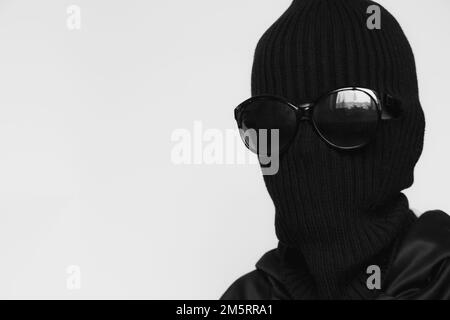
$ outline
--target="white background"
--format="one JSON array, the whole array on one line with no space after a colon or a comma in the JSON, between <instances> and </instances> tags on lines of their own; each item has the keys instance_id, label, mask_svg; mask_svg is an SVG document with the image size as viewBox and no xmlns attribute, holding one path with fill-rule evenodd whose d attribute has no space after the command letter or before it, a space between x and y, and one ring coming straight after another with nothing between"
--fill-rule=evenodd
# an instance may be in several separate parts
<instances>
[{"instance_id":1,"label":"white background","mask_svg":"<svg viewBox=\"0 0 450 320\"><path fill-rule=\"evenodd\" d=\"M217 299L237 277L251 270L262 254L276 246L273 223L274 209L265 188L258 166L175 166L171 161L171 133L178 128L192 129L194 120L201 120L205 128L234 129L233 108L250 95L250 75L253 51L260 36L290 4L291 0L160 0L142 1L72 0L0 0L0 298L150 298ZM412 206L418 213L437 208L450 212L448 185L450 178L449 164L450 106L448 99L450 67L450 0L383 0L384 4L400 21L415 51L423 106L427 117L426 143L423 156L417 168L415 186L407 191ZM81 7L82 30L68 31L66 9L71 3ZM77 264L81 269L81 290L67 290L66 267Z\"/></svg>"}]
</instances>

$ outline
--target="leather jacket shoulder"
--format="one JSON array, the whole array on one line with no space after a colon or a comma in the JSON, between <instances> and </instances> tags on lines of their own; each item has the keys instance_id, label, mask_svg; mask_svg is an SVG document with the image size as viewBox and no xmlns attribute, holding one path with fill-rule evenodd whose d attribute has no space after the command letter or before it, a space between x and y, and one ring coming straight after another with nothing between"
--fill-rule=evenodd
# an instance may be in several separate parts
<instances>
[{"instance_id":1,"label":"leather jacket shoulder","mask_svg":"<svg viewBox=\"0 0 450 320\"><path fill-rule=\"evenodd\" d=\"M221 300L289 300L290 298L285 288L279 280L279 277L282 273L280 268L281 264L279 260L279 256L276 249L273 249L265 254L258 262L255 270L243 276L234 282L221 298Z\"/></svg>"},{"instance_id":2,"label":"leather jacket shoulder","mask_svg":"<svg viewBox=\"0 0 450 320\"><path fill-rule=\"evenodd\" d=\"M267 275L263 272L259 270L255 270L241 277L232 284L229 289L225 292L221 298L221 300L272 300L271 291L272 291L271 284L269 280Z\"/></svg>"},{"instance_id":3,"label":"leather jacket shoulder","mask_svg":"<svg viewBox=\"0 0 450 320\"><path fill-rule=\"evenodd\" d=\"M442 211L431 211L422 215L412 226L404 238L382 283L382 292L376 299L383 300L395 300L450 299L450 217ZM275 249L265 254L258 262L255 270L245 275L234 282L221 298L223 300L287 300L291 299L280 280L283 268L277 250Z\"/></svg>"},{"instance_id":4,"label":"leather jacket shoulder","mask_svg":"<svg viewBox=\"0 0 450 320\"><path fill-rule=\"evenodd\" d=\"M383 284L384 292L380 295L379 299L388 300L446 300L450 299L450 217L445 213L441 211L430 211L421 216L418 220L411 228L403 242L401 247L394 259L392 267L388 271L386 278Z\"/></svg>"}]
</instances>

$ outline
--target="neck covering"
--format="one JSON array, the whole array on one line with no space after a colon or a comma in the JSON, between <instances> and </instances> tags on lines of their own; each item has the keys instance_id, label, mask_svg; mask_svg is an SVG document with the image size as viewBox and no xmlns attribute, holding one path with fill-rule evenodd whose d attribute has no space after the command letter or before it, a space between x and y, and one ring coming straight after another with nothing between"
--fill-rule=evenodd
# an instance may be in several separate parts
<instances>
[{"instance_id":1,"label":"neck covering","mask_svg":"<svg viewBox=\"0 0 450 320\"><path fill-rule=\"evenodd\" d=\"M400 26L393 16L379 4L364 0L295 0L287 10L263 35L256 49L252 74L252 95L266 94L280 96L295 104L312 102L324 94L338 88L355 86L373 89L382 94L388 93L401 101L403 114L398 120L382 121L374 141L363 149L355 151L340 151L327 146L314 131L311 122L301 122L295 140L287 151L281 155L279 173L263 178L276 209L275 222L276 232L283 254L296 257L308 274L317 298L334 299L360 297L367 267L374 263L385 269L385 257L404 230L415 218L402 191L412 185L414 167L422 152L425 121L419 100L415 62L411 48ZM377 5L381 14L381 29L372 30L367 27L368 9L372 5Z\"/></svg>"}]
</instances>

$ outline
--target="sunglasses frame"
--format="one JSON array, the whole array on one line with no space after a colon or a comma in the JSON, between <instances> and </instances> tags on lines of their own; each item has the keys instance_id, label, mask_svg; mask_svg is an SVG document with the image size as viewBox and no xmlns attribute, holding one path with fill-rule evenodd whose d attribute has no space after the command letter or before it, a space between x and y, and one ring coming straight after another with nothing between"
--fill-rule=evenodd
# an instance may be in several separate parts
<instances>
[{"instance_id":1,"label":"sunglasses frame","mask_svg":"<svg viewBox=\"0 0 450 320\"><path fill-rule=\"evenodd\" d=\"M297 106L281 97L272 95L261 95L255 96L245 101L235 108L234 113L239 129L242 130L242 114L247 106L256 101L267 100L280 102L293 109L296 115L296 132L298 132L299 125L301 121L309 121L313 123L314 130L325 143L334 148L341 150L354 150L363 148L372 142L382 120L389 120L395 118L386 111L389 107L399 103L399 101L388 94L381 96L374 90L360 87L346 87L344 88L337 89L323 95L313 103L305 103ZM322 134L315 121L313 115L316 105L330 95L344 91L359 91L368 95L375 104L378 116L375 130L373 135L365 142L355 146L347 147L343 147L335 144L329 140ZM288 148L291 144L296 135L295 133L280 151L280 154ZM247 148L253 152L247 142L243 138L243 141Z\"/></svg>"}]
</instances>

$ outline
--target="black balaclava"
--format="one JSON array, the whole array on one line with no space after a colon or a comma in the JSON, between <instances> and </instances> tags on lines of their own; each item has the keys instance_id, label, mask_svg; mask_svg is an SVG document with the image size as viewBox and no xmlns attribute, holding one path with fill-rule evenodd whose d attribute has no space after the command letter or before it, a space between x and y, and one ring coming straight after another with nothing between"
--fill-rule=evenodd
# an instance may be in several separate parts
<instances>
[{"instance_id":1,"label":"black balaclava","mask_svg":"<svg viewBox=\"0 0 450 320\"><path fill-rule=\"evenodd\" d=\"M276 21L262 37L256 50L252 76L252 95L269 94L280 96L295 104L312 102L322 95L336 88L355 86L373 89L381 93L388 93L401 100L403 113L400 119L382 122L375 139L369 146L357 151L338 151L325 144L314 131L311 123L301 122L298 134L289 149L281 156L279 173L263 177L276 209L275 227L281 250L297 257L309 274L315 293L310 298L336 299L363 298L369 294L366 287L366 268L372 264L381 264L382 272L386 266L384 257L415 218L402 191L412 185L414 167L422 152L425 121L419 100L414 57L409 43L395 18L381 6L381 30L367 28L368 7L377 3L364 0L295 0L285 13ZM304 298L307 294L291 286L293 298Z\"/></svg>"}]
</instances>

